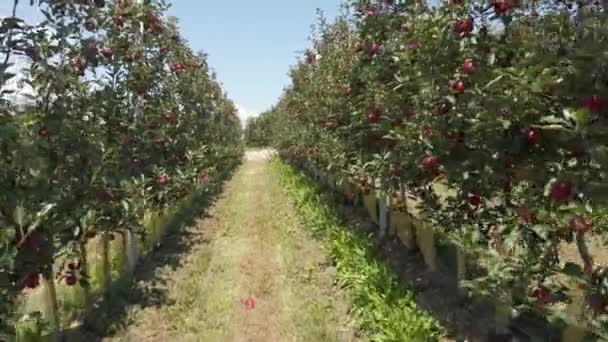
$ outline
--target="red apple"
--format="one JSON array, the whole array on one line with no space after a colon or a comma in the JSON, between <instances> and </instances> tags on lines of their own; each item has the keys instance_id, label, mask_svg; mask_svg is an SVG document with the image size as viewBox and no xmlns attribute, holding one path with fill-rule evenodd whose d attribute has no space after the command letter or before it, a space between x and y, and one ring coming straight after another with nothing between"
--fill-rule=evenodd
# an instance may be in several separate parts
<instances>
[{"instance_id":1,"label":"red apple","mask_svg":"<svg viewBox=\"0 0 608 342\"><path fill-rule=\"evenodd\" d=\"M38 134L39 136L44 138L49 136L49 130L45 127L41 128L38 132Z\"/></svg>"},{"instance_id":2,"label":"red apple","mask_svg":"<svg viewBox=\"0 0 608 342\"><path fill-rule=\"evenodd\" d=\"M462 93L466 90L466 86L463 80L458 80L452 84L452 89L457 93Z\"/></svg>"},{"instance_id":3,"label":"red apple","mask_svg":"<svg viewBox=\"0 0 608 342\"><path fill-rule=\"evenodd\" d=\"M170 181L169 177L165 175L162 175L157 178L157 184L161 186L166 186Z\"/></svg>"},{"instance_id":4,"label":"red apple","mask_svg":"<svg viewBox=\"0 0 608 342\"><path fill-rule=\"evenodd\" d=\"M511 5L508 0L496 0L494 3L494 9L496 14L499 15L503 15L505 14L511 9Z\"/></svg>"},{"instance_id":5,"label":"red apple","mask_svg":"<svg viewBox=\"0 0 608 342\"><path fill-rule=\"evenodd\" d=\"M73 274L68 274L65 278L66 285L70 286L74 286L77 282L77 279L75 275Z\"/></svg>"},{"instance_id":6,"label":"red apple","mask_svg":"<svg viewBox=\"0 0 608 342\"><path fill-rule=\"evenodd\" d=\"M470 17L466 17L468 18L463 18L456 21L453 28L456 33L463 34L467 34L471 32L472 32L474 24L473 19Z\"/></svg>"},{"instance_id":7,"label":"red apple","mask_svg":"<svg viewBox=\"0 0 608 342\"><path fill-rule=\"evenodd\" d=\"M603 111L606 109L608 102L603 98L596 94L588 97L583 100L583 107L587 109L589 111L594 113L598 113Z\"/></svg>"},{"instance_id":8,"label":"red apple","mask_svg":"<svg viewBox=\"0 0 608 342\"><path fill-rule=\"evenodd\" d=\"M162 116L164 120L169 121L173 121L176 117L174 113L170 112L165 112Z\"/></svg>"},{"instance_id":9,"label":"red apple","mask_svg":"<svg viewBox=\"0 0 608 342\"><path fill-rule=\"evenodd\" d=\"M451 107L449 103L448 102L444 102L440 104L438 108L438 112L441 114L446 114L450 111L450 107Z\"/></svg>"},{"instance_id":10,"label":"red apple","mask_svg":"<svg viewBox=\"0 0 608 342\"><path fill-rule=\"evenodd\" d=\"M380 50L380 46L378 43L374 42L372 42L368 49L368 55L371 57L375 56L379 51Z\"/></svg>"},{"instance_id":11,"label":"red apple","mask_svg":"<svg viewBox=\"0 0 608 342\"><path fill-rule=\"evenodd\" d=\"M186 68L181 63L177 63L173 65L173 70L175 73L179 73L185 71Z\"/></svg>"},{"instance_id":12,"label":"red apple","mask_svg":"<svg viewBox=\"0 0 608 342\"><path fill-rule=\"evenodd\" d=\"M77 58L72 64L72 68L74 73L78 76L82 76L85 74L86 66L86 61L81 58Z\"/></svg>"},{"instance_id":13,"label":"red apple","mask_svg":"<svg viewBox=\"0 0 608 342\"><path fill-rule=\"evenodd\" d=\"M428 155L424 157L422 161L422 168L428 172L432 172L437 171L439 158L437 156L433 155Z\"/></svg>"},{"instance_id":14,"label":"red apple","mask_svg":"<svg viewBox=\"0 0 608 342\"><path fill-rule=\"evenodd\" d=\"M103 56L105 58L109 60L112 59L113 55L113 51L112 48L111 48L107 47L109 48L104 48L101 52L101 53Z\"/></svg>"},{"instance_id":15,"label":"red apple","mask_svg":"<svg viewBox=\"0 0 608 342\"><path fill-rule=\"evenodd\" d=\"M470 194L469 195L469 204L476 208L480 206L481 202L481 196L479 193L475 192L474 192Z\"/></svg>"},{"instance_id":16,"label":"red apple","mask_svg":"<svg viewBox=\"0 0 608 342\"><path fill-rule=\"evenodd\" d=\"M583 234L590 230L593 226L585 220L586 219L581 216L577 215L570 220L570 228Z\"/></svg>"},{"instance_id":17,"label":"red apple","mask_svg":"<svg viewBox=\"0 0 608 342\"><path fill-rule=\"evenodd\" d=\"M540 287L534 290L532 295L536 298L537 303L544 305L550 302L551 298L551 294L549 290L543 287Z\"/></svg>"},{"instance_id":18,"label":"red apple","mask_svg":"<svg viewBox=\"0 0 608 342\"><path fill-rule=\"evenodd\" d=\"M535 127L529 127L525 129L524 130L524 134L526 138L527 141L532 144L539 144L541 136L540 135L540 129Z\"/></svg>"},{"instance_id":19,"label":"red apple","mask_svg":"<svg viewBox=\"0 0 608 342\"><path fill-rule=\"evenodd\" d=\"M574 194L574 186L571 181L565 180L559 180L554 182L551 186L550 191L550 197L556 202L561 203L566 202L571 199Z\"/></svg>"},{"instance_id":20,"label":"red apple","mask_svg":"<svg viewBox=\"0 0 608 342\"><path fill-rule=\"evenodd\" d=\"M40 284L40 274L37 272L31 274L25 279L24 286L29 289L33 289L37 288Z\"/></svg>"},{"instance_id":21,"label":"red apple","mask_svg":"<svg viewBox=\"0 0 608 342\"><path fill-rule=\"evenodd\" d=\"M367 113L367 118L368 122L372 123L376 123L380 120L380 116L375 113L369 113L368 115Z\"/></svg>"},{"instance_id":22,"label":"red apple","mask_svg":"<svg viewBox=\"0 0 608 342\"><path fill-rule=\"evenodd\" d=\"M466 59L463 63L461 67L462 71L465 73L469 74L473 73L476 69L476 64L474 60L472 59Z\"/></svg>"}]
</instances>

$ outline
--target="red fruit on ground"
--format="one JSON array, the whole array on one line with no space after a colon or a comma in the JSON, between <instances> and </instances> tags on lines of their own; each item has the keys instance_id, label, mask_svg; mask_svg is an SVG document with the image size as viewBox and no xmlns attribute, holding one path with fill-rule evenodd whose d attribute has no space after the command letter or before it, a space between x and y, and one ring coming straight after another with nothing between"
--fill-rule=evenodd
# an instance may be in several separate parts
<instances>
[{"instance_id":1,"label":"red fruit on ground","mask_svg":"<svg viewBox=\"0 0 608 342\"><path fill-rule=\"evenodd\" d=\"M466 59L463 63L461 67L462 71L465 73L469 74L473 73L476 69L476 64L474 60L472 59Z\"/></svg>"},{"instance_id":2,"label":"red fruit on ground","mask_svg":"<svg viewBox=\"0 0 608 342\"><path fill-rule=\"evenodd\" d=\"M464 82L465 81L459 80L452 84L452 88L455 92L459 93L463 93L466 89L466 86Z\"/></svg>"},{"instance_id":3,"label":"red fruit on ground","mask_svg":"<svg viewBox=\"0 0 608 342\"><path fill-rule=\"evenodd\" d=\"M574 186L571 181L563 180L558 180L551 185L550 192L550 196L555 202L562 203L567 201L571 199L574 194Z\"/></svg>"},{"instance_id":4,"label":"red fruit on ground","mask_svg":"<svg viewBox=\"0 0 608 342\"><path fill-rule=\"evenodd\" d=\"M24 286L29 289L33 289L37 288L40 284L40 274L36 272L31 274L25 279Z\"/></svg>"},{"instance_id":5,"label":"red fruit on ground","mask_svg":"<svg viewBox=\"0 0 608 342\"><path fill-rule=\"evenodd\" d=\"M588 97L583 100L583 107L587 109L589 111L594 113L598 113L603 111L607 108L608 102L603 98L596 94L595 94Z\"/></svg>"},{"instance_id":6,"label":"red fruit on ground","mask_svg":"<svg viewBox=\"0 0 608 342\"><path fill-rule=\"evenodd\" d=\"M593 226L585 220L586 219L578 215L576 216L570 220L570 228L583 234L590 230Z\"/></svg>"},{"instance_id":7,"label":"red fruit on ground","mask_svg":"<svg viewBox=\"0 0 608 342\"><path fill-rule=\"evenodd\" d=\"M247 310L251 310L255 308L256 301L255 300L253 297L250 296L244 300L243 303L245 307Z\"/></svg>"},{"instance_id":8,"label":"red fruit on ground","mask_svg":"<svg viewBox=\"0 0 608 342\"><path fill-rule=\"evenodd\" d=\"M423 158L422 162L422 166L425 170L429 172L433 172L437 170L439 160L437 156L433 155L428 155Z\"/></svg>"}]
</instances>

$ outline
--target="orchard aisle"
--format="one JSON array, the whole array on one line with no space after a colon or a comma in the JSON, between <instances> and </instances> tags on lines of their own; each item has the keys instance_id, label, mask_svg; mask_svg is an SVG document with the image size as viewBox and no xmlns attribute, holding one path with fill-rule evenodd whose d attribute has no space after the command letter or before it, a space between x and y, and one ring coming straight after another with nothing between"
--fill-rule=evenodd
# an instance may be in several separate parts
<instances>
[{"instance_id":1,"label":"orchard aisle","mask_svg":"<svg viewBox=\"0 0 608 342\"><path fill-rule=\"evenodd\" d=\"M342 295L333 285L334 273L330 260L316 241L312 240L299 225L293 206L287 198L270 166L268 151L247 153L246 161L227 185L223 196L208 215L192 228L199 241L176 270L156 270L156 280L137 284L147 289L143 293L154 293L156 286L167 293L164 301L156 304L130 307L125 328L107 341L235 341L285 342L290 341L350 341L355 339L346 318L347 308Z\"/></svg>"}]
</instances>

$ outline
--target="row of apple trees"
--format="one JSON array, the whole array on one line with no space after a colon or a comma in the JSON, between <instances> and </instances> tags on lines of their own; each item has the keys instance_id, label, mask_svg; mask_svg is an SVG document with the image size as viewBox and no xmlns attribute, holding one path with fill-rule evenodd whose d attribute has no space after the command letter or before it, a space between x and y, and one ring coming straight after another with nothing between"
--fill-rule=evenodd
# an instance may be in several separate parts
<instances>
[{"instance_id":1,"label":"row of apple trees","mask_svg":"<svg viewBox=\"0 0 608 342\"><path fill-rule=\"evenodd\" d=\"M269 116L265 115L266 116L251 117L247 120L246 127L244 134L244 139L247 146L252 147L265 147L270 145L270 135L268 130L269 122L266 122L270 120Z\"/></svg>"},{"instance_id":2,"label":"row of apple trees","mask_svg":"<svg viewBox=\"0 0 608 342\"><path fill-rule=\"evenodd\" d=\"M271 118L266 129L273 132L273 143L285 159L312 165L344 176L363 191L378 190L391 195L400 193L401 186L424 201L427 219L479 261L480 272L463 283L473 294L497 296L507 289L518 289L523 295L518 304L526 308L562 317L564 307L578 290L584 294L583 322L595 331L607 332L608 279L604 262L588 244L591 239L603 243L607 224L608 164L608 15L600 3L587 1L542 1L523 3L512 0L453 0L433 8L420 1L376 1L348 0L348 12L331 24L321 17L314 31L313 45L291 72L291 82L276 107L262 115ZM436 183L447 184L453 191L441 194L431 190ZM563 250L574 250L575 257L565 258Z\"/></svg>"},{"instance_id":3,"label":"row of apple trees","mask_svg":"<svg viewBox=\"0 0 608 342\"><path fill-rule=\"evenodd\" d=\"M80 272L79 246L97 235L127 228L140 233L143 212L160 210L189 194L195 186L213 182L217 176L237 164L242 154L240 125L235 107L222 90L202 53L193 53L179 33L175 20L166 19L166 1L89 0L71 1L39 0L18 4L19 0L11 0L15 10L0 21L0 84L3 88L0 110L0 322L2 331L10 328L14 300L22 291L38 287L42 279L54 279L73 286L87 277ZM31 5L30 12L37 11L43 19L35 25L19 18L18 9ZM13 92L25 89L26 104L10 101ZM53 262L59 254L68 262L60 265Z\"/></svg>"}]
</instances>

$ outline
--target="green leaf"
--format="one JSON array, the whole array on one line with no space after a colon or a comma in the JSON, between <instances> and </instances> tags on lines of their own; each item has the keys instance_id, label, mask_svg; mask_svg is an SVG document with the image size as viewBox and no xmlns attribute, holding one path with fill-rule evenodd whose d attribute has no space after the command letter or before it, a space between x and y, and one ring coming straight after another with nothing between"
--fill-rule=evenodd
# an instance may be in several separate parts
<instances>
[{"instance_id":1,"label":"green leaf","mask_svg":"<svg viewBox=\"0 0 608 342\"><path fill-rule=\"evenodd\" d=\"M564 266L561 272L565 274L574 277L581 278L585 275L580 265L576 264L572 262L567 262Z\"/></svg>"},{"instance_id":2,"label":"green leaf","mask_svg":"<svg viewBox=\"0 0 608 342\"><path fill-rule=\"evenodd\" d=\"M531 226L531 230L535 232L538 236L547 241L549 232L549 227L545 225L538 224L536 225Z\"/></svg>"}]
</instances>

